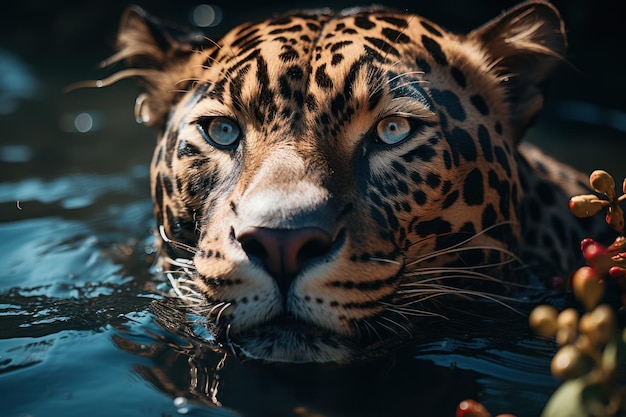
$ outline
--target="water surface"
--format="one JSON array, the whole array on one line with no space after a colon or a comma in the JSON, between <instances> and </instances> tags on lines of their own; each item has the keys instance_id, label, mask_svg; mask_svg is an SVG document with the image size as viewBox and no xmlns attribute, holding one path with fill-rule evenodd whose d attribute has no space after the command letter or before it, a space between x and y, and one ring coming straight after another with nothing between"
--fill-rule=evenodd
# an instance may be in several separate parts
<instances>
[{"instance_id":1,"label":"water surface","mask_svg":"<svg viewBox=\"0 0 626 417\"><path fill-rule=\"evenodd\" d=\"M453 416L457 402L469 397L482 401L492 413L511 412L521 416L536 416L558 383L549 376L549 360L555 347L530 335L523 316L502 324L468 317L468 321L480 324L485 332L474 332L476 326L455 327L454 337L446 337L446 322L424 330L425 338L394 358L347 368L313 366L269 367L237 360L186 334L185 326L176 327L177 311L160 297L168 284L153 271L153 224L149 194L148 166L154 144L153 132L132 123L132 104L137 91L130 81L104 90L83 90L62 95L63 88L74 81L102 75L92 65L109 53L106 48L122 6L92 2L83 9L75 5L48 10L49 20L34 16L30 32L11 24L12 43L0 43L0 285L0 415L5 416L221 416ZM530 133L536 142L588 172L600 164L621 178L626 172L615 154L624 151L626 139L622 125L623 109L608 100L591 104L584 92L555 97L539 127ZM33 42L43 28L49 34L50 54L33 55ZM224 6L224 20L236 21L233 10ZM100 10L103 22L87 10ZM51 58L61 53L62 61Z\"/></svg>"}]
</instances>

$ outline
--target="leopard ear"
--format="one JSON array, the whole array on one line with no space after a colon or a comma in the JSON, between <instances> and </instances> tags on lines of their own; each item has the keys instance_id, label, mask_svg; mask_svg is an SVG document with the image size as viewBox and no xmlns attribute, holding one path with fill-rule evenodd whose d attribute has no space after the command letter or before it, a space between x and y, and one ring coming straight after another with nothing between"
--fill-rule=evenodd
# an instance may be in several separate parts
<instances>
[{"instance_id":1,"label":"leopard ear","mask_svg":"<svg viewBox=\"0 0 626 417\"><path fill-rule=\"evenodd\" d=\"M489 64L498 75L501 81L507 88L514 139L516 143L520 141L526 130L532 123L543 105L543 97L547 79L564 58L567 46L564 25L557 8L545 1L538 0L523 3L471 32L468 37L481 43L486 49L491 60Z\"/></svg>"},{"instance_id":2,"label":"leopard ear","mask_svg":"<svg viewBox=\"0 0 626 417\"><path fill-rule=\"evenodd\" d=\"M112 83L122 78L133 77L137 78L139 84L145 91L138 100L135 112L140 122L147 125L160 127L164 125L166 117L171 107L179 98L181 88L175 84L185 76L180 73L182 63L195 51L202 49L208 41L202 34L187 32L150 15L138 6L130 6L122 16L117 37L117 53L102 63L102 66L108 66L124 60L128 68L115 74L108 79Z\"/></svg>"}]
</instances>

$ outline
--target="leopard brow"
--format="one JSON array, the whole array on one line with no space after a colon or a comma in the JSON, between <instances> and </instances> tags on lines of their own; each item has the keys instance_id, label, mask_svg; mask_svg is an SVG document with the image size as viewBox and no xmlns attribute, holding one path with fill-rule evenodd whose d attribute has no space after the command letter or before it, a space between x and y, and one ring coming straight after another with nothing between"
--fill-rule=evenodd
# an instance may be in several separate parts
<instances>
[{"instance_id":1,"label":"leopard brow","mask_svg":"<svg viewBox=\"0 0 626 417\"><path fill-rule=\"evenodd\" d=\"M420 74L423 72L415 71L406 73L398 74L391 71L387 71L388 80L387 83L390 87L390 91L394 98L411 98L421 103L428 108L431 112L434 112L434 104L422 86L420 85L424 81L414 78L408 78L412 75Z\"/></svg>"},{"instance_id":2,"label":"leopard brow","mask_svg":"<svg viewBox=\"0 0 626 417\"><path fill-rule=\"evenodd\" d=\"M208 97L208 91L212 84L212 82L208 81L199 85L190 97L186 101L184 105L184 114L187 115L191 114L191 109L195 106L202 100ZM183 117L179 122L178 130L180 130L188 121L188 117Z\"/></svg>"}]
</instances>

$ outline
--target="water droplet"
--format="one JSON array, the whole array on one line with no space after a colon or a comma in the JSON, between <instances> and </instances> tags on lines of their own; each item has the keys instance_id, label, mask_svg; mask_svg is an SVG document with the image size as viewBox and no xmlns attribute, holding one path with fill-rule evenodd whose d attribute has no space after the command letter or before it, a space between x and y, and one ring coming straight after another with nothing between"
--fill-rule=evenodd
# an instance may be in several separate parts
<instances>
[{"instance_id":1,"label":"water droplet","mask_svg":"<svg viewBox=\"0 0 626 417\"><path fill-rule=\"evenodd\" d=\"M75 116L74 122L74 127L78 132L82 133L86 133L92 130L94 126L94 121L92 116L89 113L83 112Z\"/></svg>"},{"instance_id":2,"label":"water droplet","mask_svg":"<svg viewBox=\"0 0 626 417\"><path fill-rule=\"evenodd\" d=\"M221 22L222 18L222 11L218 6L214 5L204 4L200 4L193 9L191 15L191 20L193 24L199 27L212 27L217 26Z\"/></svg>"},{"instance_id":3,"label":"water droplet","mask_svg":"<svg viewBox=\"0 0 626 417\"><path fill-rule=\"evenodd\" d=\"M177 409L178 414L188 414L190 410L191 409L187 406L188 402L187 398L183 397L176 397L173 401L174 405Z\"/></svg>"}]
</instances>

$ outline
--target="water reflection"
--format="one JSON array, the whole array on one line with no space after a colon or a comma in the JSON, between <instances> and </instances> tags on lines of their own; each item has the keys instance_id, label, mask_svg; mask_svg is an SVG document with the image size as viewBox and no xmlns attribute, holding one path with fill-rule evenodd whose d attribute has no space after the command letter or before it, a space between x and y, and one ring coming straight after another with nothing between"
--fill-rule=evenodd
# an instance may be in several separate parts
<instances>
[{"instance_id":1,"label":"water reflection","mask_svg":"<svg viewBox=\"0 0 626 417\"><path fill-rule=\"evenodd\" d=\"M0 146L0 161L10 163L22 163L27 162L33 157L33 152L31 148L27 146L23 145L6 145L4 146Z\"/></svg>"},{"instance_id":2,"label":"water reflection","mask_svg":"<svg viewBox=\"0 0 626 417\"><path fill-rule=\"evenodd\" d=\"M35 98L39 88L39 83L34 76L28 67L18 56L7 50L0 49L0 115L7 115L12 113L18 108L20 100Z\"/></svg>"},{"instance_id":3,"label":"water reflection","mask_svg":"<svg viewBox=\"0 0 626 417\"><path fill-rule=\"evenodd\" d=\"M142 359L133 369L159 391L174 399L175 403L192 415L205 415L340 416L454 416L456 403L468 397L480 399L492 410L510 411L520 415L538 415L555 383L548 375L548 364L552 347L548 344L533 342L524 319L498 323L476 320L474 326L483 328L483 334L499 334L498 338L481 336L479 330L466 324L456 329L480 336L467 338L463 336L418 344L398 352L395 356L346 366L324 365L269 365L250 360L244 361L197 334L179 300L164 297L153 301L150 308L155 320L143 334L119 332L112 338L119 348ZM439 339L437 331L438 326L426 326L433 339ZM450 332L450 323L444 331Z\"/></svg>"}]
</instances>

